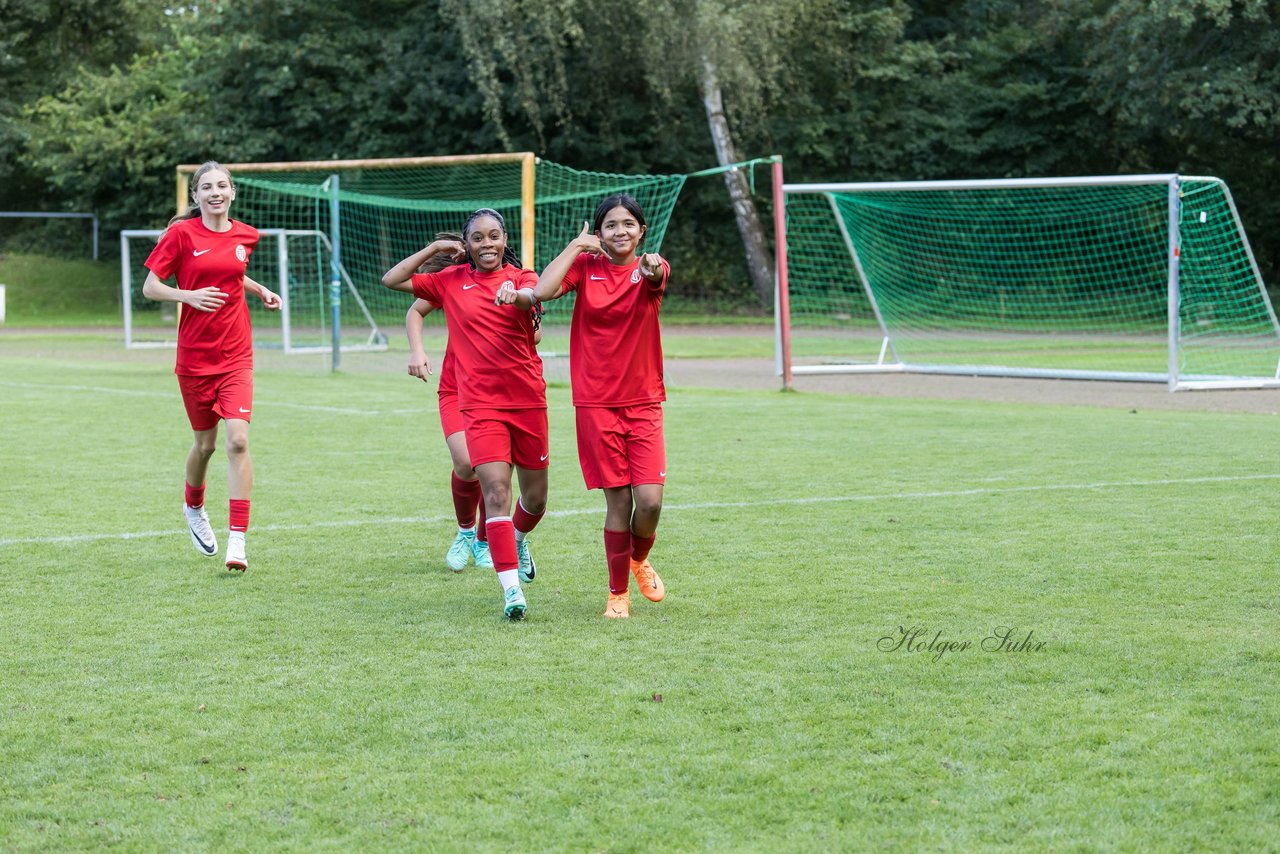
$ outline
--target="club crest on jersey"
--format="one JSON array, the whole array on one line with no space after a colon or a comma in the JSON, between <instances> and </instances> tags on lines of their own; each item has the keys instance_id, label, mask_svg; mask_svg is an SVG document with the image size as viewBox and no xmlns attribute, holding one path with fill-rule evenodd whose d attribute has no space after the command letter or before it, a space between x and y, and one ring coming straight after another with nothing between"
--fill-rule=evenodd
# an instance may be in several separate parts
<instances>
[{"instance_id":1,"label":"club crest on jersey","mask_svg":"<svg viewBox=\"0 0 1280 854\"><path fill-rule=\"evenodd\" d=\"M632 272L630 279L631 283L635 284L639 282L641 277L640 273L638 268Z\"/></svg>"},{"instance_id":2,"label":"club crest on jersey","mask_svg":"<svg viewBox=\"0 0 1280 854\"><path fill-rule=\"evenodd\" d=\"M237 244L235 251L236 258L241 262L245 262L247 259L247 253L243 245Z\"/></svg>"}]
</instances>

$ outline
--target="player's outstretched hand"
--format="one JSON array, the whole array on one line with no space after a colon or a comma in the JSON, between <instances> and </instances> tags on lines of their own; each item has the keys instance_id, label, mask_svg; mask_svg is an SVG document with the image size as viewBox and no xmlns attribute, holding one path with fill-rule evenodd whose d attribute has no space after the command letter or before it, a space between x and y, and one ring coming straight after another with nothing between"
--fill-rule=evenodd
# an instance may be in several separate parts
<instances>
[{"instance_id":1,"label":"player's outstretched hand","mask_svg":"<svg viewBox=\"0 0 1280 854\"><path fill-rule=\"evenodd\" d=\"M656 253L644 253L639 260L639 272L649 281L656 282L660 280L663 272L662 259L660 255Z\"/></svg>"},{"instance_id":2,"label":"player's outstretched hand","mask_svg":"<svg viewBox=\"0 0 1280 854\"><path fill-rule=\"evenodd\" d=\"M222 306L228 295L215 287L207 287L196 290L185 292L187 296L185 300L186 304L201 311L208 312L213 312Z\"/></svg>"},{"instance_id":3,"label":"player's outstretched hand","mask_svg":"<svg viewBox=\"0 0 1280 854\"><path fill-rule=\"evenodd\" d=\"M507 281L500 286L495 297L495 305L508 305L516 303L518 293L512 282Z\"/></svg>"}]
</instances>

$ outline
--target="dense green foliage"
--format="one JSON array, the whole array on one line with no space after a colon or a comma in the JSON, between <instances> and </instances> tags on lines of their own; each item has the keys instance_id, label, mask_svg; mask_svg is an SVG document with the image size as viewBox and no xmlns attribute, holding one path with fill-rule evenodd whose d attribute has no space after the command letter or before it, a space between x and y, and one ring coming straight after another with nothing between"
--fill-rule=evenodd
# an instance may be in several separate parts
<instances>
[{"instance_id":1,"label":"dense green foliage","mask_svg":"<svg viewBox=\"0 0 1280 854\"><path fill-rule=\"evenodd\" d=\"M1219 175L1232 187L1267 282L1280 279L1280 34L1274 4L1258 0L1188 0L1170 5L1134 0L970 0L954 4L931 0L803 0L782 4L752 0L639 0L604 10L589 0L492 0L484 4L398 0L195 1L171 7L132 0L0 0L0 209L100 210L109 247L112 228L154 226L173 208L172 166L213 157L228 162L530 150L570 166L603 171L690 172L713 164L715 156L698 92L698 64L704 56L716 63L738 149L746 156L783 154L789 180L860 180L1170 172ZM680 296L720 303L751 302L738 240L722 184L709 179L690 183L672 224L667 250L681 271ZM768 208L767 181L757 181L757 202Z\"/></svg>"}]
</instances>

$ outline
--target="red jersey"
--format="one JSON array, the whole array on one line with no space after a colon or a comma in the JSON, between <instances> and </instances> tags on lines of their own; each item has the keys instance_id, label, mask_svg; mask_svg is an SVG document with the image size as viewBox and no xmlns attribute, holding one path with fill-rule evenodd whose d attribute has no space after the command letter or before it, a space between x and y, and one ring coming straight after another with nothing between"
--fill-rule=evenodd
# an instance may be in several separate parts
<instances>
[{"instance_id":1,"label":"red jersey","mask_svg":"<svg viewBox=\"0 0 1280 854\"><path fill-rule=\"evenodd\" d=\"M441 361L438 384L438 395L443 396L452 394L456 395L458 391L453 354L447 346Z\"/></svg>"},{"instance_id":2,"label":"red jersey","mask_svg":"<svg viewBox=\"0 0 1280 854\"><path fill-rule=\"evenodd\" d=\"M534 344L534 327L531 313L510 305L495 306L494 301L499 286L509 281L517 288L531 287L537 283L537 274L508 264L493 273L485 273L460 263L436 273L416 274L410 279L415 297L429 301L444 311L448 333L447 351L453 356L460 410L493 409L505 410L546 408L545 383L542 374L542 365Z\"/></svg>"},{"instance_id":3,"label":"red jersey","mask_svg":"<svg viewBox=\"0 0 1280 854\"><path fill-rule=\"evenodd\" d=\"M650 284L639 272L639 259L627 265L614 265L604 256L584 253L575 258L563 281L564 292L577 291L570 333L570 366L573 401L576 406L619 407L664 401L663 362L659 317L661 301L670 272L668 264L663 260L663 277L658 285Z\"/></svg>"},{"instance_id":4,"label":"red jersey","mask_svg":"<svg viewBox=\"0 0 1280 854\"><path fill-rule=\"evenodd\" d=\"M244 288L244 277L249 257L259 239L258 230L233 219L227 232L215 232L208 229L199 217L178 221L167 229L144 264L163 281L175 276L179 290L195 290L213 286L227 295L224 304L212 313L186 307L180 313L175 373L194 376L220 374L253 366L252 335Z\"/></svg>"}]
</instances>

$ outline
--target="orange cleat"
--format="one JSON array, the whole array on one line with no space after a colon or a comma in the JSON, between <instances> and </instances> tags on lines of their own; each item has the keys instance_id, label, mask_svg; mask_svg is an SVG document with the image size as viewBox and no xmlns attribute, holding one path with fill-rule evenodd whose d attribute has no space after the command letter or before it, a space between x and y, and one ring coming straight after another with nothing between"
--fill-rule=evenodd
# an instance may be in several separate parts
<instances>
[{"instance_id":1,"label":"orange cleat","mask_svg":"<svg viewBox=\"0 0 1280 854\"><path fill-rule=\"evenodd\" d=\"M623 593L617 594L610 592L604 613L604 617L613 619L622 618L629 618L629 591L624 591Z\"/></svg>"},{"instance_id":2,"label":"orange cleat","mask_svg":"<svg viewBox=\"0 0 1280 854\"><path fill-rule=\"evenodd\" d=\"M640 591L644 597L654 602L660 602L665 596L665 587L661 579L651 566L647 557L644 561L638 562L633 559L630 563L630 569L636 580Z\"/></svg>"}]
</instances>

